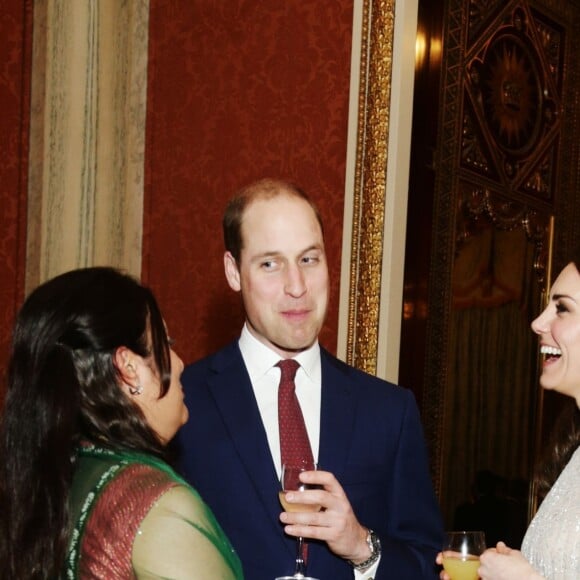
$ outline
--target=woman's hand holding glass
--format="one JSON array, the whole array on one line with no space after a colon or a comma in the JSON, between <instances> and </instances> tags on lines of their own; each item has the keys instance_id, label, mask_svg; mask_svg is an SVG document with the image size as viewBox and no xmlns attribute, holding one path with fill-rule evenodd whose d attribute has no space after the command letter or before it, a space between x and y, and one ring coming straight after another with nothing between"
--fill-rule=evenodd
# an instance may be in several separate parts
<instances>
[{"instance_id":1,"label":"woman's hand holding glass","mask_svg":"<svg viewBox=\"0 0 580 580\"><path fill-rule=\"evenodd\" d=\"M444 568L440 575L441 580L477 580L480 563L479 557L485 551L485 537L483 532L479 531L461 531L457 532L448 532L447 539L442 551L437 557L437 563L442 564Z\"/></svg>"},{"instance_id":2,"label":"woman's hand holding glass","mask_svg":"<svg viewBox=\"0 0 580 580\"><path fill-rule=\"evenodd\" d=\"M481 564L479 570L480 577L484 580L543 580L543 576L534 570L519 550L511 549L502 542L498 542L497 547L488 549L481 555Z\"/></svg>"}]
</instances>

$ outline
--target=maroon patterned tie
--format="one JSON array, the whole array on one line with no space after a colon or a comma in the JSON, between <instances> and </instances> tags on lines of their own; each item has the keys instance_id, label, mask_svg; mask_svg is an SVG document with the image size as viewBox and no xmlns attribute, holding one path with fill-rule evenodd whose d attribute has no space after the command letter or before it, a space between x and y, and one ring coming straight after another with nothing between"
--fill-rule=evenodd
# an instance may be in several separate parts
<instances>
[{"instance_id":1,"label":"maroon patterned tie","mask_svg":"<svg viewBox=\"0 0 580 580\"><path fill-rule=\"evenodd\" d=\"M282 464L298 466L305 462L313 466L313 457L303 416L300 405L295 393L295 384L294 380L299 364L294 359L285 359L276 364L281 368L281 376L278 394L278 406L281 459ZM305 541L301 546L301 558L305 564L308 559L308 545Z\"/></svg>"},{"instance_id":2,"label":"maroon patterned tie","mask_svg":"<svg viewBox=\"0 0 580 580\"><path fill-rule=\"evenodd\" d=\"M280 436L281 458L282 464L288 464L299 465L306 461L313 465L313 457L303 416L295 391L294 377L300 365L293 358L280 361L277 365L281 370L281 376L278 394L279 431Z\"/></svg>"}]
</instances>

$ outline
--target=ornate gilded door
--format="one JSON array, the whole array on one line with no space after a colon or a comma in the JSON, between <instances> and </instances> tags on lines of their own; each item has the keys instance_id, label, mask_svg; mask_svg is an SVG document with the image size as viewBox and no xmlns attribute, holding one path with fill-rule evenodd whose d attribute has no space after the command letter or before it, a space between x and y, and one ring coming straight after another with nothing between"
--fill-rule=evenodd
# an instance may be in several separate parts
<instances>
[{"instance_id":1,"label":"ornate gilded door","mask_svg":"<svg viewBox=\"0 0 580 580\"><path fill-rule=\"evenodd\" d=\"M553 246L555 267L559 267L569 248L578 240L579 196L579 134L578 69L580 5L575 1L559 2L449 0L444 8L438 121L433 166L433 226L428 284L423 414L433 459L434 477L448 526L452 525L456 508L470 497L477 472L492 472L503 485L502 493L526 504L528 514L527 493L514 491L529 484L538 447L541 413L541 401L536 372L537 346L528 324L540 308L549 275L550 250Z\"/></svg>"}]
</instances>

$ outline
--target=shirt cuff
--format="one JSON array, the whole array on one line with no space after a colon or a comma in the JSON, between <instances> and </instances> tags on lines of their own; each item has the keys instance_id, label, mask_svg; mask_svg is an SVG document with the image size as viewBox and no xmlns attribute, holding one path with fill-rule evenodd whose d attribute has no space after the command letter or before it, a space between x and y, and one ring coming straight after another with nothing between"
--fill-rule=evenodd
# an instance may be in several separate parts
<instances>
[{"instance_id":1,"label":"shirt cuff","mask_svg":"<svg viewBox=\"0 0 580 580\"><path fill-rule=\"evenodd\" d=\"M378 560L367 570L364 572L360 572L354 569L353 568L354 574L354 580L374 580L380 561L382 556L379 556Z\"/></svg>"}]
</instances>

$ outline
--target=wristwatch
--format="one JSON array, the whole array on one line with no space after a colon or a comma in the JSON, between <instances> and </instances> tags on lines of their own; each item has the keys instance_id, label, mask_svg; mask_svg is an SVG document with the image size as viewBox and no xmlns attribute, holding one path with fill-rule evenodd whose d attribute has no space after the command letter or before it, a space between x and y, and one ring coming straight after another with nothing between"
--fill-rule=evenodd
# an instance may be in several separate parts
<instances>
[{"instance_id":1,"label":"wristwatch","mask_svg":"<svg viewBox=\"0 0 580 580\"><path fill-rule=\"evenodd\" d=\"M350 560L348 561L353 567L356 571L363 572L365 571L378 561L381 554L381 545L380 540L376 533L372 530L368 528L366 540L372 555L366 560L357 564Z\"/></svg>"}]
</instances>

